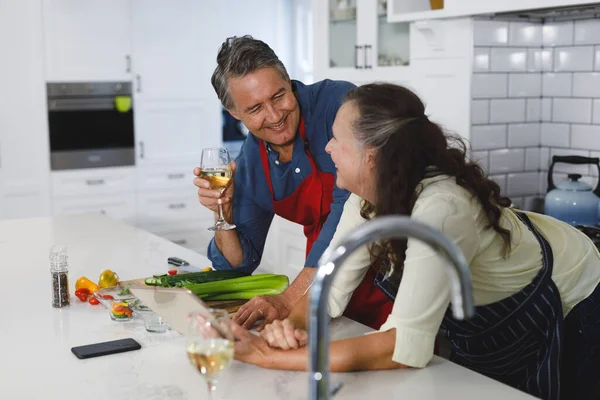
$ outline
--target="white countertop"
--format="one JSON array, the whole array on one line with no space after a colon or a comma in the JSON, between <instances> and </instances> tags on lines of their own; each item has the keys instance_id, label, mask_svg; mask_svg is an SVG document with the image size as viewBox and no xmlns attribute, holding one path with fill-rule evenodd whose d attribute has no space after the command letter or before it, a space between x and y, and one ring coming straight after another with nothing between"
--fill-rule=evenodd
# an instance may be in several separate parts
<instances>
[{"instance_id":1,"label":"white countertop","mask_svg":"<svg viewBox=\"0 0 600 400\"><path fill-rule=\"evenodd\" d=\"M100 215L82 215L50 218L0 221L0 250L3 280L0 298L3 313L0 328L0 399L144 399L202 399L208 397L203 379L189 364L182 339L176 332L147 334L141 321L113 322L104 307L82 303L72 295L70 308L57 309L51 308L51 285L48 257L50 245L67 244L69 251L69 277L72 294L75 280L82 275L95 281L101 271L108 268L118 272L122 280L142 277L166 271L166 257L177 256L199 266L209 266L209 261L205 257L153 235ZM335 398L344 399L470 399L503 400L532 398L520 392L437 357L424 370L405 370L334 374L333 382L343 381L344 385ZM267 370L235 361L222 376L218 386L218 399L307 399L307 373ZM142 345L142 350L79 361L70 351L71 347L132 336ZM334 338L346 337L364 333L370 329L342 317L333 322L331 331Z\"/></svg>"}]
</instances>

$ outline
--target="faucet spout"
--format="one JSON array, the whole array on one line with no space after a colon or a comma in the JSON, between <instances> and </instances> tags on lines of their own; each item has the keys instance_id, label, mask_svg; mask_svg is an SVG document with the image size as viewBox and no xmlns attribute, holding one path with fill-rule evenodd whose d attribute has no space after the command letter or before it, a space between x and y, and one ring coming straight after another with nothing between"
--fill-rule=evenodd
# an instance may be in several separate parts
<instances>
[{"instance_id":1,"label":"faucet spout","mask_svg":"<svg viewBox=\"0 0 600 400\"><path fill-rule=\"evenodd\" d=\"M452 307L453 315L458 319L464 319L474 316L474 307L469 266L461 251L448 237L437 230L405 216L387 216L376 218L367 222L350 234L335 248L330 248L324 253L319 262L319 266L310 291L310 328L309 335L310 357L309 392L311 400L330 399L329 366L329 344L328 299L331 285L336 274L342 264L356 249L365 244L380 240L395 239L407 237L417 239L426 243L442 254L449 262L448 272L451 284Z\"/></svg>"}]
</instances>

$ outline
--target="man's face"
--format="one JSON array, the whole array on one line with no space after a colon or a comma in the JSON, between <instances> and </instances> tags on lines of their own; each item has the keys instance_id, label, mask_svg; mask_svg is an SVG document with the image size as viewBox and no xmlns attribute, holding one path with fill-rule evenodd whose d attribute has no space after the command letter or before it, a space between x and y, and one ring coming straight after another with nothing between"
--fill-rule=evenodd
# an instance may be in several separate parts
<instances>
[{"instance_id":1,"label":"man's face","mask_svg":"<svg viewBox=\"0 0 600 400\"><path fill-rule=\"evenodd\" d=\"M300 118L300 109L297 101L292 91L291 82L283 78L275 68L266 67L237 78L230 78L229 83L229 89L234 108L228 111L236 118L240 120L257 138L277 146L292 144L297 131Z\"/></svg>"}]
</instances>

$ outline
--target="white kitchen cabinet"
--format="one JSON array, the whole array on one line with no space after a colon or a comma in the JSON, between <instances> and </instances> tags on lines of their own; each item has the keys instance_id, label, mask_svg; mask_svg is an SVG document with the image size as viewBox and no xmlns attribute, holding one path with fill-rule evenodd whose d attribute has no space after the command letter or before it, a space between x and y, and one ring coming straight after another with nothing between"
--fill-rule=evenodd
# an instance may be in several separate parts
<instances>
[{"instance_id":1,"label":"white kitchen cabinet","mask_svg":"<svg viewBox=\"0 0 600 400\"><path fill-rule=\"evenodd\" d=\"M175 163L179 165L186 164L192 169L199 164L202 149L209 147L218 147L222 145L222 120L220 103L215 97L193 101L156 101L141 99L136 103L135 120L137 155L137 164L141 165Z\"/></svg>"},{"instance_id":2,"label":"white kitchen cabinet","mask_svg":"<svg viewBox=\"0 0 600 400\"><path fill-rule=\"evenodd\" d=\"M564 7L594 4L590 1L580 0L511 0L493 1L471 0L443 0L443 9L436 9L432 10L432 3L439 3L439 0L388 0L388 22L399 22L468 16L495 13L501 13L526 10L531 10L558 7Z\"/></svg>"},{"instance_id":3,"label":"white kitchen cabinet","mask_svg":"<svg viewBox=\"0 0 600 400\"><path fill-rule=\"evenodd\" d=\"M64 214L101 213L115 219L123 221L131 225L135 225L136 221L136 204L134 191L116 194L84 196L77 196L55 197L53 200L53 214Z\"/></svg>"},{"instance_id":4,"label":"white kitchen cabinet","mask_svg":"<svg viewBox=\"0 0 600 400\"><path fill-rule=\"evenodd\" d=\"M190 188L185 190L171 191L164 190L152 192L138 192L137 196L138 214L138 225L151 231L158 229L164 229L164 227L176 227L182 224L188 224L192 223L197 224L199 230L204 230L214 223L213 213L201 205L198 200L196 191L192 185Z\"/></svg>"},{"instance_id":5,"label":"white kitchen cabinet","mask_svg":"<svg viewBox=\"0 0 600 400\"><path fill-rule=\"evenodd\" d=\"M388 80L397 79L409 70L407 66L410 60L409 47L409 25L405 23L388 23L384 2L372 0L333 0L321 1L313 0L313 8L315 28L314 34L315 48L315 79L329 78L356 81Z\"/></svg>"},{"instance_id":6,"label":"white kitchen cabinet","mask_svg":"<svg viewBox=\"0 0 600 400\"><path fill-rule=\"evenodd\" d=\"M116 167L114 168L94 168L75 170L54 171L51 173L52 179L52 190L53 196L101 195L135 191L135 167Z\"/></svg>"},{"instance_id":7,"label":"white kitchen cabinet","mask_svg":"<svg viewBox=\"0 0 600 400\"><path fill-rule=\"evenodd\" d=\"M224 24L224 11L218 0L174 0L170 1L158 0L133 0L133 23L132 27L133 47L133 66L135 73L135 84L136 96L140 99L178 100L195 99L202 97L216 97L209 80L216 65L216 53L223 39L220 26Z\"/></svg>"},{"instance_id":8,"label":"white kitchen cabinet","mask_svg":"<svg viewBox=\"0 0 600 400\"><path fill-rule=\"evenodd\" d=\"M132 64L131 55L131 0L43 0L43 24L44 28L46 76L48 81L130 81Z\"/></svg>"},{"instance_id":9,"label":"white kitchen cabinet","mask_svg":"<svg viewBox=\"0 0 600 400\"><path fill-rule=\"evenodd\" d=\"M49 171L49 151L42 48L42 5L41 0L22 1L0 0L0 44L3 60L0 64L0 198L0 218L6 218L46 216L50 214Z\"/></svg>"}]
</instances>

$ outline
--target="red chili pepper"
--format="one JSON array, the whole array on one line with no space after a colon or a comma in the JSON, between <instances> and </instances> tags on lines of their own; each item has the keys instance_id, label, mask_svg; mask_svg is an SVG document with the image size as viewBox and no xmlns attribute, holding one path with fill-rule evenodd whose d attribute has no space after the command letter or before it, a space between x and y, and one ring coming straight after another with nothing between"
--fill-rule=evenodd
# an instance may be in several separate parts
<instances>
[{"instance_id":1,"label":"red chili pepper","mask_svg":"<svg viewBox=\"0 0 600 400\"><path fill-rule=\"evenodd\" d=\"M111 295L98 295L103 299L110 300L114 300L114 297Z\"/></svg>"},{"instance_id":2,"label":"red chili pepper","mask_svg":"<svg viewBox=\"0 0 600 400\"><path fill-rule=\"evenodd\" d=\"M94 305L95 305L99 304L99 300L96 297L92 296L89 300L89 304Z\"/></svg>"},{"instance_id":3,"label":"red chili pepper","mask_svg":"<svg viewBox=\"0 0 600 400\"><path fill-rule=\"evenodd\" d=\"M171 275L176 275L178 271L175 269L171 269L173 270L168 270L168 274Z\"/></svg>"}]
</instances>

